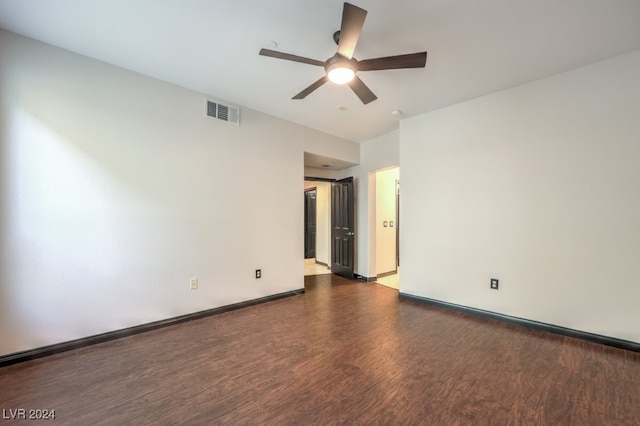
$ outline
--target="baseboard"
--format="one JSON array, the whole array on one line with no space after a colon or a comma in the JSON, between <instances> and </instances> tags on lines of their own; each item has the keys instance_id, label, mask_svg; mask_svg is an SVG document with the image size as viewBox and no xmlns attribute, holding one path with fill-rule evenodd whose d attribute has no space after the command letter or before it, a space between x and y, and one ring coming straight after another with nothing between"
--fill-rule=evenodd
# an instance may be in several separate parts
<instances>
[{"instance_id":1,"label":"baseboard","mask_svg":"<svg viewBox=\"0 0 640 426\"><path fill-rule=\"evenodd\" d=\"M376 281L378 277L366 277L358 274L354 274L354 277L355 279L367 282L372 282Z\"/></svg>"},{"instance_id":2,"label":"baseboard","mask_svg":"<svg viewBox=\"0 0 640 426\"><path fill-rule=\"evenodd\" d=\"M499 321L539 330L560 335L579 339L636 352L640 352L640 343L630 341L577 330L555 325L502 314L484 310L418 296L408 294L400 292L398 298L425 304L441 307L474 315L493 319Z\"/></svg>"},{"instance_id":3,"label":"baseboard","mask_svg":"<svg viewBox=\"0 0 640 426\"><path fill-rule=\"evenodd\" d=\"M328 264L320 261L316 260L315 263L326 267L328 268L329 267Z\"/></svg>"},{"instance_id":4,"label":"baseboard","mask_svg":"<svg viewBox=\"0 0 640 426\"><path fill-rule=\"evenodd\" d=\"M392 275L397 274L397 269L395 270L383 273L381 273L377 274L377 278L380 278Z\"/></svg>"},{"instance_id":5,"label":"baseboard","mask_svg":"<svg viewBox=\"0 0 640 426\"><path fill-rule=\"evenodd\" d=\"M65 342L6 355L0 356L0 368L6 366L59 353L113 340L162 328L231 311L285 298L305 293L305 289L298 289L255 299L210 309L180 316L113 331Z\"/></svg>"}]
</instances>

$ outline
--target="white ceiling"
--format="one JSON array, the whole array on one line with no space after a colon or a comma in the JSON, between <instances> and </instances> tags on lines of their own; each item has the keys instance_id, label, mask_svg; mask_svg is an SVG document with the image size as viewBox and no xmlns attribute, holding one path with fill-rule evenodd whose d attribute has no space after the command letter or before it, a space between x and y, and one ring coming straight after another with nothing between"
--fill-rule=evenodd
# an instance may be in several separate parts
<instances>
[{"instance_id":1,"label":"white ceiling","mask_svg":"<svg viewBox=\"0 0 640 426\"><path fill-rule=\"evenodd\" d=\"M0 0L0 27L113 64L213 96L218 99L264 112L350 140L361 142L397 128L399 119L435 109L635 50L640 49L640 0L352 0L354 4L369 11L355 55L358 60L428 50L427 69L360 72L361 78L379 98L365 107L348 88L327 84L299 102L289 99L323 75L323 68L260 56L257 52L271 40L278 42L276 50L321 60L329 58L337 51L331 35L340 27L342 2L338 0L121 0L99 1L75 0ZM390 114L394 109L403 111L399 118Z\"/></svg>"},{"instance_id":2,"label":"white ceiling","mask_svg":"<svg viewBox=\"0 0 640 426\"><path fill-rule=\"evenodd\" d=\"M305 167L333 170L340 170L348 168L356 165L356 164L332 158L310 153L306 152L304 154L304 163Z\"/></svg>"}]
</instances>

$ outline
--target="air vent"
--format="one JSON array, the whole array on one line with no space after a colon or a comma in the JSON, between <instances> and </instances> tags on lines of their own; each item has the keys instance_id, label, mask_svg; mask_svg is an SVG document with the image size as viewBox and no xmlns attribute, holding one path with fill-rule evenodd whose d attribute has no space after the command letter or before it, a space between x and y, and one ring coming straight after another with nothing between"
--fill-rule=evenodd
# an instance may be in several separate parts
<instances>
[{"instance_id":1,"label":"air vent","mask_svg":"<svg viewBox=\"0 0 640 426\"><path fill-rule=\"evenodd\" d=\"M215 118L232 124L239 125L239 120L240 112L239 108L227 105L222 104L216 101L206 100L206 115L209 117Z\"/></svg>"}]
</instances>

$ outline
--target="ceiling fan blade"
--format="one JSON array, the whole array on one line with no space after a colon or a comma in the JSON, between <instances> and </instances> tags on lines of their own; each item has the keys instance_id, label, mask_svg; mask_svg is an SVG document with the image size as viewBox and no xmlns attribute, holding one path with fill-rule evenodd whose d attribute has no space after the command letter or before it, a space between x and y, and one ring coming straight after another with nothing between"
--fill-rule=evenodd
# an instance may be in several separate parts
<instances>
[{"instance_id":1,"label":"ceiling fan blade","mask_svg":"<svg viewBox=\"0 0 640 426\"><path fill-rule=\"evenodd\" d=\"M384 70L393 69L416 68L423 68L426 64L427 52L420 52L418 53L409 54L363 60L358 62L358 71Z\"/></svg>"},{"instance_id":2,"label":"ceiling fan blade","mask_svg":"<svg viewBox=\"0 0 640 426\"><path fill-rule=\"evenodd\" d=\"M328 77L326 75L321 78L303 90L292 98L293 99L303 99L309 95L311 93L320 87L328 81Z\"/></svg>"},{"instance_id":3,"label":"ceiling fan blade","mask_svg":"<svg viewBox=\"0 0 640 426\"><path fill-rule=\"evenodd\" d=\"M338 53L348 59L352 59L367 13L367 11L351 4L345 2L344 4L338 49Z\"/></svg>"},{"instance_id":4,"label":"ceiling fan blade","mask_svg":"<svg viewBox=\"0 0 640 426\"><path fill-rule=\"evenodd\" d=\"M325 62L317 60L299 56L285 53L271 50L262 48L259 53L260 55L265 56L281 59L297 62L320 66L324 66Z\"/></svg>"},{"instance_id":5,"label":"ceiling fan blade","mask_svg":"<svg viewBox=\"0 0 640 426\"><path fill-rule=\"evenodd\" d=\"M350 82L348 84L354 92L365 105L377 99L377 97L364 83L359 77L355 76L353 80Z\"/></svg>"}]
</instances>

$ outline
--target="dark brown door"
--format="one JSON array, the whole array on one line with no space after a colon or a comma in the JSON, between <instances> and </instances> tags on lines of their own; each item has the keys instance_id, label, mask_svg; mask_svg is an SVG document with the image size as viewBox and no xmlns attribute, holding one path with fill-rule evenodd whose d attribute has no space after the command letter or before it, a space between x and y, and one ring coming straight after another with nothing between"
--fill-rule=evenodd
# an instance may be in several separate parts
<instances>
[{"instance_id":1,"label":"dark brown door","mask_svg":"<svg viewBox=\"0 0 640 426\"><path fill-rule=\"evenodd\" d=\"M305 199L304 207L305 211L305 224L304 241L305 251L304 255L305 259L311 258L315 258L316 238L316 189L305 190Z\"/></svg>"},{"instance_id":2,"label":"dark brown door","mask_svg":"<svg viewBox=\"0 0 640 426\"><path fill-rule=\"evenodd\" d=\"M331 269L333 273L352 279L354 276L355 241L354 222L354 197L353 178L350 177L345 179L337 181L332 184L332 201L331 205L332 215L332 262Z\"/></svg>"}]
</instances>

